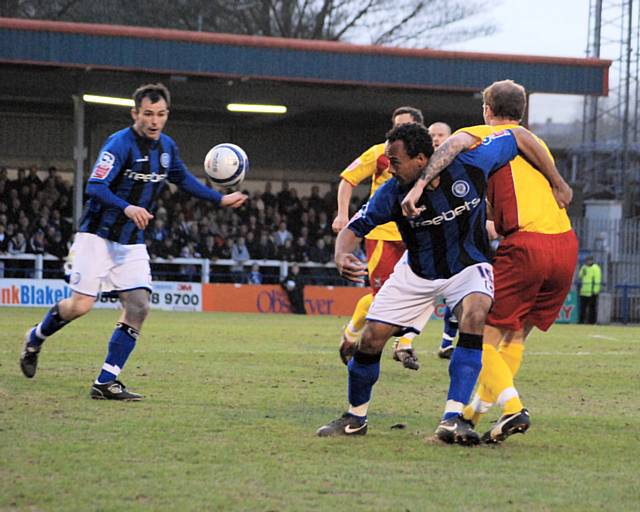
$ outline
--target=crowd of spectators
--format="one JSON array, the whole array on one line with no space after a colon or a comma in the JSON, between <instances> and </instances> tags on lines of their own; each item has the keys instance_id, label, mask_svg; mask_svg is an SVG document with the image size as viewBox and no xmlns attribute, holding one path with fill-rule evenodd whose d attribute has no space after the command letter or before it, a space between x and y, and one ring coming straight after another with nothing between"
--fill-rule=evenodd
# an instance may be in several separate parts
<instances>
[{"instance_id":1,"label":"crowd of spectators","mask_svg":"<svg viewBox=\"0 0 640 512\"><path fill-rule=\"evenodd\" d=\"M254 191L246 203L237 210L216 208L208 203L167 187L158 200L154 218L146 231L147 245L151 258L173 259L178 258L234 259L235 265L225 271L232 281L249 281L251 269L244 267L247 260L276 260L302 263L311 262L326 264L332 260L335 237L331 228L336 206L336 191L334 186L322 196L318 185L312 185L309 196L300 197L296 189L283 180L279 191L273 192L271 182L266 183L263 191ZM40 179L37 167L27 170L19 168L16 179L8 179L6 168L0 168L0 255L35 254L50 254L60 259L66 256L72 240L72 190L70 184L60 177L55 167L50 167L44 180ZM189 280L196 278L200 267L182 264L179 270L183 278ZM154 271L167 274L176 271L176 265L154 265ZM34 265L30 262L23 262L26 269ZM15 269L20 267L20 262L11 265Z\"/></svg>"},{"instance_id":2,"label":"crowd of spectators","mask_svg":"<svg viewBox=\"0 0 640 512\"><path fill-rule=\"evenodd\" d=\"M68 183L60 177L55 166L48 169L46 179L41 179L37 167L18 170L16 179L9 180L6 168L0 168L0 255L43 254L50 254L60 259L66 257L72 232L72 194ZM12 263L11 268L4 274L9 277L13 275L22 277L25 269L34 267L32 262L18 262Z\"/></svg>"}]
</instances>

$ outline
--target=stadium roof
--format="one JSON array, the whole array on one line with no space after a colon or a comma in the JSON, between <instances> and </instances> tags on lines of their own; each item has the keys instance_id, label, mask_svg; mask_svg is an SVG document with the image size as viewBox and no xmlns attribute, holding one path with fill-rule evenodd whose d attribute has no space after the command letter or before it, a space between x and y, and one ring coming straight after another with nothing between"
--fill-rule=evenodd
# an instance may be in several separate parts
<instances>
[{"instance_id":1,"label":"stadium roof","mask_svg":"<svg viewBox=\"0 0 640 512\"><path fill-rule=\"evenodd\" d=\"M0 62L98 69L262 80L428 90L477 92L495 80L510 78L524 85L529 92L590 95L606 95L608 91L608 68L612 62L606 60L502 55L356 45L334 42L234 35L136 27L0 18Z\"/></svg>"},{"instance_id":2,"label":"stadium roof","mask_svg":"<svg viewBox=\"0 0 640 512\"><path fill-rule=\"evenodd\" d=\"M49 162L52 158L69 167L74 137L74 97L86 93L127 98L140 84L161 81L169 86L172 95L171 134L179 142L182 153L197 161L211 147L212 141L232 141L241 145L252 157L253 176L260 169L285 172L314 168L332 176L364 148L383 139L393 109L406 104L422 109L427 124L442 120L455 128L483 122L481 90L494 81L510 78L524 85L530 93L607 95L610 61L437 51L354 45L334 42L230 35L124 26L0 18L0 110L6 122L0 125L0 148L5 164L19 165L33 161ZM86 123L89 158L93 158L102 140L129 118L123 109L86 105ZM227 103L259 103L287 105L285 116L228 113ZM33 145L32 138L49 142Z\"/></svg>"}]
</instances>

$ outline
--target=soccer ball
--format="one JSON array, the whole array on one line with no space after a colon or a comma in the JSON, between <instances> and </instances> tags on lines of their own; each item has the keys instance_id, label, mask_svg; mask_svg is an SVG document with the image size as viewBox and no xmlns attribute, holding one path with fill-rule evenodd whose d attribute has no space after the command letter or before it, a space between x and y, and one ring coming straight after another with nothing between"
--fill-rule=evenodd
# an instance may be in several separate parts
<instances>
[{"instance_id":1,"label":"soccer ball","mask_svg":"<svg viewBox=\"0 0 640 512\"><path fill-rule=\"evenodd\" d=\"M224 187L230 187L238 185L243 181L249 168L249 163L248 158L244 150L235 144L227 143L215 145L207 154L204 161L204 169L206 173L217 186Z\"/></svg>"}]
</instances>

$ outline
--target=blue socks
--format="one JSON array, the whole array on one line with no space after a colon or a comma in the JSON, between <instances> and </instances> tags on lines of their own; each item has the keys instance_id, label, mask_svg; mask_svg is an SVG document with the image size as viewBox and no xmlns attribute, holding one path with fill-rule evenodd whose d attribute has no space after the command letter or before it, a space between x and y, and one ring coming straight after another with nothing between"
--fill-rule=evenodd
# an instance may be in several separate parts
<instances>
[{"instance_id":1,"label":"blue socks","mask_svg":"<svg viewBox=\"0 0 640 512\"><path fill-rule=\"evenodd\" d=\"M366 403L370 401L372 392L373 385L377 382L380 372L380 365L381 353L375 354L369 354L361 352L357 350L348 365L348 396L349 404L356 407Z\"/></svg>"},{"instance_id":2,"label":"blue socks","mask_svg":"<svg viewBox=\"0 0 640 512\"><path fill-rule=\"evenodd\" d=\"M462 407L469 402L475 385L482 367L482 335L470 334L461 332L449 366L450 384L445 411L443 419L449 419L459 415L462 411Z\"/></svg>"},{"instance_id":3,"label":"blue socks","mask_svg":"<svg viewBox=\"0 0 640 512\"><path fill-rule=\"evenodd\" d=\"M139 335L139 331L123 323L118 322L109 343L107 356L101 372L96 381L99 385L116 379L121 371L134 348Z\"/></svg>"},{"instance_id":4,"label":"blue socks","mask_svg":"<svg viewBox=\"0 0 640 512\"><path fill-rule=\"evenodd\" d=\"M58 304L55 304L46 314L42 321L37 326L31 330L29 337L28 345L39 349L44 342L46 338L61 329L70 322L62 319L59 312Z\"/></svg>"},{"instance_id":5,"label":"blue socks","mask_svg":"<svg viewBox=\"0 0 640 512\"><path fill-rule=\"evenodd\" d=\"M446 305L444 316L444 328L443 337L441 343L441 348L443 349L451 346L456 337L458 330L458 322L455 318L450 308Z\"/></svg>"}]
</instances>

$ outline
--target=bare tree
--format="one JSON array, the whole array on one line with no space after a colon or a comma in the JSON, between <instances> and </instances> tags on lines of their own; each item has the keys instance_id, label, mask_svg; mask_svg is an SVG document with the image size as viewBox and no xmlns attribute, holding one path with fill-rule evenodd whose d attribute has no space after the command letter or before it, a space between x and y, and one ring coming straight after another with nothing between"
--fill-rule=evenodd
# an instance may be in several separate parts
<instances>
[{"instance_id":1,"label":"bare tree","mask_svg":"<svg viewBox=\"0 0 640 512\"><path fill-rule=\"evenodd\" d=\"M414 47L437 47L447 42L464 40L493 33L495 26L479 19L474 25L468 21L483 11L484 4L475 0L139 0L103 0L99 2L87 0L3 0L0 4L0 15L33 18L133 25L227 33L352 42L366 44Z\"/></svg>"}]
</instances>

